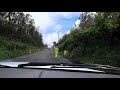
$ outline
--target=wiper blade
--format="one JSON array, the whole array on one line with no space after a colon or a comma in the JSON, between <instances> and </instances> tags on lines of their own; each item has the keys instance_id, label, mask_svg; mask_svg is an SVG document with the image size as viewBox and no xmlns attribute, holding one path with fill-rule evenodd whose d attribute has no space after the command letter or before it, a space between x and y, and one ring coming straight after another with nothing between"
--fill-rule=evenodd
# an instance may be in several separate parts
<instances>
[{"instance_id":1,"label":"wiper blade","mask_svg":"<svg viewBox=\"0 0 120 90\"><path fill-rule=\"evenodd\" d=\"M52 66L57 65L63 65L64 66L68 64L66 63L47 63L35 62L30 62L26 64L19 64L18 66L19 68L23 68L25 66L43 66L54 65Z\"/></svg>"},{"instance_id":2,"label":"wiper blade","mask_svg":"<svg viewBox=\"0 0 120 90\"><path fill-rule=\"evenodd\" d=\"M98 68L110 70L110 69L113 70L120 70L120 68L119 67L115 67L107 65L101 65L96 68Z\"/></svg>"},{"instance_id":3,"label":"wiper blade","mask_svg":"<svg viewBox=\"0 0 120 90\"><path fill-rule=\"evenodd\" d=\"M19 68L23 68L25 66L47 66L52 65L51 68L92 68L92 69L96 68L109 69L116 70L120 70L120 68L107 65L93 64L82 64L84 63L79 64L75 64L61 63L48 63L34 62L30 62L26 64L19 64L18 66Z\"/></svg>"},{"instance_id":4,"label":"wiper blade","mask_svg":"<svg viewBox=\"0 0 120 90\"><path fill-rule=\"evenodd\" d=\"M100 73L104 71L93 70L95 69L89 69L89 67L95 67L96 65L80 64L75 64L61 63L43 63L35 62L31 62L27 64L19 64L18 67L21 68L26 68L39 69L48 69L52 70L50 69L57 70L62 70L75 71L82 71L87 72L85 71L90 72L99 72L97 73L101 72Z\"/></svg>"},{"instance_id":5,"label":"wiper blade","mask_svg":"<svg viewBox=\"0 0 120 90\"><path fill-rule=\"evenodd\" d=\"M52 68L58 68L56 67L61 68L59 67L64 68L69 67L74 68L72 67L76 68L80 68L84 67L82 68L88 67L86 68L91 67L96 67L98 65L88 64L75 64L61 63L46 63L34 62L30 62L26 64L19 64L18 66L19 68L23 68L25 66L45 66L52 65Z\"/></svg>"}]
</instances>

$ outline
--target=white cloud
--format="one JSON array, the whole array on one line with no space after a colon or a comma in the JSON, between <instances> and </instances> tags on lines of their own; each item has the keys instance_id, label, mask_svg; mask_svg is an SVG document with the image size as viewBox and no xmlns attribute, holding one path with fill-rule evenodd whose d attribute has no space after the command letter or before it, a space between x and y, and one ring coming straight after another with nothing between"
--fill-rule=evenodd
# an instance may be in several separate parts
<instances>
[{"instance_id":1,"label":"white cloud","mask_svg":"<svg viewBox=\"0 0 120 90\"><path fill-rule=\"evenodd\" d=\"M79 24L81 20L77 20L75 23L77 26Z\"/></svg>"},{"instance_id":2,"label":"white cloud","mask_svg":"<svg viewBox=\"0 0 120 90\"><path fill-rule=\"evenodd\" d=\"M55 25L53 29L56 31L58 31L62 30L62 25L58 24L56 25Z\"/></svg>"},{"instance_id":3,"label":"white cloud","mask_svg":"<svg viewBox=\"0 0 120 90\"><path fill-rule=\"evenodd\" d=\"M55 26L56 28L57 26L55 25L57 25L59 21L59 17L60 19L62 17L63 19L63 17L69 19L75 16L77 16L81 13L79 12L23 12L25 13L29 13L29 14L33 16L31 17L35 20L35 24L37 27L40 26L40 32L46 32L51 29L48 28L51 28ZM60 28L60 25L59 26Z\"/></svg>"},{"instance_id":4,"label":"white cloud","mask_svg":"<svg viewBox=\"0 0 120 90\"><path fill-rule=\"evenodd\" d=\"M55 39L55 41L58 41L58 37L57 34L58 36L58 31L61 31L59 37L62 37L64 33L61 33L63 28L62 25L59 24L59 21L61 17L64 18L68 19L72 18L76 16L79 16L81 12L24 12L26 15L26 13L30 14L35 21L36 28L37 27L39 26L39 32L42 33L43 37L43 42L49 45L50 47ZM52 32L52 34L48 34L48 32ZM66 32L69 33L69 32L70 31Z\"/></svg>"},{"instance_id":5,"label":"white cloud","mask_svg":"<svg viewBox=\"0 0 120 90\"><path fill-rule=\"evenodd\" d=\"M75 23L75 25L73 25L73 28L78 28L81 21L82 20L77 20Z\"/></svg>"},{"instance_id":6,"label":"white cloud","mask_svg":"<svg viewBox=\"0 0 120 90\"><path fill-rule=\"evenodd\" d=\"M79 14L82 12L56 12L55 15L59 17L63 17L69 19L75 16L81 15Z\"/></svg>"},{"instance_id":7,"label":"white cloud","mask_svg":"<svg viewBox=\"0 0 120 90\"><path fill-rule=\"evenodd\" d=\"M53 45L54 40L55 41L58 42L58 32L53 32L53 33L45 35L45 37L43 37L44 43L48 44L49 47L52 47ZM64 34L63 33L59 33L59 37L62 37Z\"/></svg>"},{"instance_id":8,"label":"white cloud","mask_svg":"<svg viewBox=\"0 0 120 90\"><path fill-rule=\"evenodd\" d=\"M55 25L56 22L53 20L52 21L52 16L51 18L48 12L25 12L28 13L31 15L32 15L32 17L35 21L35 23L36 27L40 26L40 30L39 31L43 33L49 30L48 28L49 28Z\"/></svg>"},{"instance_id":9,"label":"white cloud","mask_svg":"<svg viewBox=\"0 0 120 90\"><path fill-rule=\"evenodd\" d=\"M68 34L70 33L70 30L69 30L65 33Z\"/></svg>"}]
</instances>

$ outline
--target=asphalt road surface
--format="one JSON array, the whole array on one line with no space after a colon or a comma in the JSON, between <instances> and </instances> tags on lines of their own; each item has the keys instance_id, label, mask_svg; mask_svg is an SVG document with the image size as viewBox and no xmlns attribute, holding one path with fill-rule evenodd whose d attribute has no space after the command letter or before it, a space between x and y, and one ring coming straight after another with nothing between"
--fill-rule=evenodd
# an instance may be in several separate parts
<instances>
[{"instance_id":1,"label":"asphalt road surface","mask_svg":"<svg viewBox=\"0 0 120 90\"><path fill-rule=\"evenodd\" d=\"M45 62L50 63L72 63L62 57L60 56L59 55L57 59L54 59L53 52L52 50L49 51L48 49L44 49L44 50L34 53L22 56L11 59L3 60L5 61L9 61L22 62L43 62L47 63Z\"/></svg>"}]
</instances>

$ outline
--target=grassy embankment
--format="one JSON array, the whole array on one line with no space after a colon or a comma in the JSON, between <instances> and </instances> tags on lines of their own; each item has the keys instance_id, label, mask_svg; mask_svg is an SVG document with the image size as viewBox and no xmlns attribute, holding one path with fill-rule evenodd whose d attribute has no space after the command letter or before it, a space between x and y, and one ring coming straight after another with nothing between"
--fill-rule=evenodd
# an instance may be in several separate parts
<instances>
[{"instance_id":1,"label":"grassy embankment","mask_svg":"<svg viewBox=\"0 0 120 90\"><path fill-rule=\"evenodd\" d=\"M13 39L11 40L8 38L4 37L0 37L0 60L12 58L19 56L20 56L32 53L37 52L41 50L43 49L41 48L29 45L26 44L19 41Z\"/></svg>"}]
</instances>

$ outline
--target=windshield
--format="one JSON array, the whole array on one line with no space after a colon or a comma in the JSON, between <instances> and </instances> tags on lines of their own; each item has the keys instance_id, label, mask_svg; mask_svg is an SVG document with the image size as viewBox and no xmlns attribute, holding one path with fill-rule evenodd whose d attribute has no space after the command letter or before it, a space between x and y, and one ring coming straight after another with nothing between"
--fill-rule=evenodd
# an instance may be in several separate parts
<instances>
[{"instance_id":1,"label":"windshield","mask_svg":"<svg viewBox=\"0 0 120 90\"><path fill-rule=\"evenodd\" d=\"M0 12L0 62L29 62L50 63L56 63L77 64L106 65L106 66L119 68L120 66L120 12ZM113 73L111 69L99 68L101 70L108 71L106 72ZM120 69L114 72L116 72L120 74Z\"/></svg>"}]
</instances>

